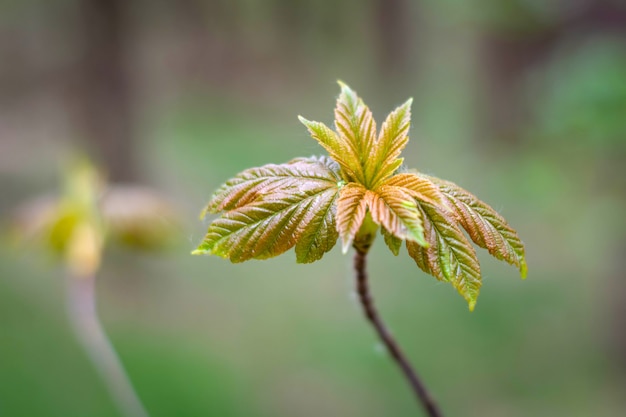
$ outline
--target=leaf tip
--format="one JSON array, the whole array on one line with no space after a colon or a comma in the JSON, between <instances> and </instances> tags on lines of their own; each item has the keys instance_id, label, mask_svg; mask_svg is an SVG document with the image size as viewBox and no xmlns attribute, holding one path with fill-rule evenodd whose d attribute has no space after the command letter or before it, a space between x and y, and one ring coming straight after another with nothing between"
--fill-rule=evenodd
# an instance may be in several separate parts
<instances>
[{"instance_id":1,"label":"leaf tip","mask_svg":"<svg viewBox=\"0 0 626 417\"><path fill-rule=\"evenodd\" d=\"M342 254L346 255L352 245L352 239L342 239Z\"/></svg>"},{"instance_id":2,"label":"leaf tip","mask_svg":"<svg viewBox=\"0 0 626 417\"><path fill-rule=\"evenodd\" d=\"M191 255L203 255L207 254L207 251L203 249L197 248L191 252Z\"/></svg>"},{"instance_id":3,"label":"leaf tip","mask_svg":"<svg viewBox=\"0 0 626 417\"><path fill-rule=\"evenodd\" d=\"M475 308L476 302L475 298L474 300L472 300L468 301L468 307L470 312L473 312Z\"/></svg>"},{"instance_id":4,"label":"leaf tip","mask_svg":"<svg viewBox=\"0 0 626 417\"><path fill-rule=\"evenodd\" d=\"M527 273L528 269L527 264L523 258L520 262L520 275L523 280L525 280L527 277Z\"/></svg>"},{"instance_id":5,"label":"leaf tip","mask_svg":"<svg viewBox=\"0 0 626 417\"><path fill-rule=\"evenodd\" d=\"M346 83L341 80L337 80L337 82L341 89L341 93L344 94L352 95L355 94L353 91Z\"/></svg>"},{"instance_id":6,"label":"leaf tip","mask_svg":"<svg viewBox=\"0 0 626 417\"><path fill-rule=\"evenodd\" d=\"M314 132L315 124L316 123L305 118L300 115L298 115L298 119L309 131L312 135Z\"/></svg>"},{"instance_id":7,"label":"leaf tip","mask_svg":"<svg viewBox=\"0 0 626 417\"><path fill-rule=\"evenodd\" d=\"M413 231L410 235L409 240L411 240L417 243L417 244L427 250L430 246L429 242L426 239L424 235L424 231L422 230L420 231Z\"/></svg>"}]
</instances>

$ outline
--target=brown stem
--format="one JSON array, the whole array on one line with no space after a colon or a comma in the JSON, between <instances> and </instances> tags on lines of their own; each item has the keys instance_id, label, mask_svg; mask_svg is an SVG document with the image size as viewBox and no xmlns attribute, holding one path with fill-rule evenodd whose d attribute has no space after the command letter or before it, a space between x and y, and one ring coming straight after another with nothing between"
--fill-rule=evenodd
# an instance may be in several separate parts
<instances>
[{"instance_id":1,"label":"brown stem","mask_svg":"<svg viewBox=\"0 0 626 417\"><path fill-rule=\"evenodd\" d=\"M77 336L103 380L117 406L126 417L148 417L148 414L135 391L123 366L104 330L97 315L95 293L95 276L73 276L69 273L68 282L68 312Z\"/></svg>"},{"instance_id":2,"label":"brown stem","mask_svg":"<svg viewBox=\"0 0 626 417\"><path fill-rule=\"evenodd\" d=\"M378 335L397 364L401 369L412 388L417 398L426 411L428 416L433 417L443 417L439 409L405 356L399 346L385 326L378 314L369 291L368 281L366 269L366 252L357 250L354 259L354 267L356 271L357 279L357 290L362 307L367 318L375 328Z\"/></svg>"}]
</instances>

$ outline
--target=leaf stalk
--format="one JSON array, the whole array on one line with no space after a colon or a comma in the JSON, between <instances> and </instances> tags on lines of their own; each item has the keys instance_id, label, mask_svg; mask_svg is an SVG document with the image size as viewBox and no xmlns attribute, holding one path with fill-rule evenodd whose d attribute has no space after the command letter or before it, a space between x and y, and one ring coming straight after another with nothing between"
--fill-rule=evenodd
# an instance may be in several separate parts
<instances>
[{"instance_id":1,"label":"leaf stalk","mask_svg":"<svg viewBox=\"0 0 626 417\"><path fill-rule=\"evenodd\" d=\"M126 417L149 417L147 411L136 393L119 357L116 353L98 318L96 306L95 287L95 274L81 276L68 274L67 285L67 310L76 335L102 379L119 410Z\"/></svg>"},{"instance_id":2,"label":"leaf stalk","mask_svg":"<svg viewBox=\"0 0 626 417\"><path fill-rule=\"evenodd\" d=\"M420 404L421 404L429 417L443 417L441 412L418 375L413 368L405 355L379 316L372 297L369 290L368 275L366 269L366 261L367 251L357 249L354 259L354 266L356 273L356 277L357 291L362 308L366 317L375 329L379 337L406 378Z\"/></svg>"}]
</instances>

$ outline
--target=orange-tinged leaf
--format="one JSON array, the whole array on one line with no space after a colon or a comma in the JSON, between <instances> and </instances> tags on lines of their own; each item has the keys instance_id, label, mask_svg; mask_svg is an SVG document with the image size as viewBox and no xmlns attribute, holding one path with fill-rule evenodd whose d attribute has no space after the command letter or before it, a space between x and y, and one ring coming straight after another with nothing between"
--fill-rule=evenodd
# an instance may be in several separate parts
<instances>
[{"instance_id":1,"label":"orange-tinged leaf","mask_svg":"<svg viewBox=\"0 0 626 417\"><path fill-rule=\"evenodd\" d=\"M336 201L339 193L333 190L333 194L329 199L325 196L319 199L319 202L315 203L317 215L312 217L310 221L301 225L301 229L295 233L302 237L296 242L295 251L298 263L310 263L320 259L323 255L334 247L338 238L338 233L336 225Z\"/></svg>"},{"instance_id":2,"label":"orange-tinged leaf","mask_svg":"<svg viewBox=\"0 0 626 417\"><path fill-rule=\"evenodd\" d=\"M266 259L280 254L296 246L297 262L311 262L318 259L333 247L337 239L334 205L339 189L339 181L336 164L325 158L296 159L288 164L267 166L245 171L222 186L209 205L212 210L229 210L211 223L203 241L194 254L215 254L229 259L233 262L240 262L250 259Z\"/></svg>"},{"instance_id":3,"label":"orange-tinged leaf","mask_svg":"<svg viewBox=\"0 0 626 417\"><path fill-rule=\"evenodd\" d=\"M519 267L522 277L526 275L524 247L516 232L489 206L455 184L413 171L400 170L403 163L401 153L408 143L412 98L388 114L378 134L371 111L352 89L340 81L341 90L335 109L334 130L321 123L299 118L311 134L329 154L328 158L296 159L287 164L265 166L244 171L223 185L214 195L205 212L226 212L211 224L204 241L195 252L217 254L237 263L249 259L263 259L277 255L295 246L297 261L303 263L318 260L341 238L344 254L351 246L362 255L370 249L379 226L387 247L397 256L401 245L405 240L410 255L421 269L442 281L450 282L468 302L470 310L474 308L481 285L480 269L472 240L496 257Z\"/></svg>"},{"instance_id":4,"label":"orange-tinged leaf","mask_svg":"<svg viewBox=\"0 0 626 417\"><path fill-rule=\"evenodd\" d=\"M297 191L304 187L323 187L336 184L341 180L337 164L331 159L327 157L297 158L285 164L269 164L261 167L248 169L242 172L221 186L215 193L203 213L217 213L224 210L232 210L246 205L267 195L271 195L273 191L287 192L291 190Z\"/></svg>"},{"instance_id":5,"label":"orange-tinged leaf","mask_svg":"<svg viewBox=\"0 0 626 417\"><path fill-rule=\"evenodd\" d=\"M404 239L414 241L421 245L428 245L424 238L424 233L421 216L414 197L404 188L395 186L383 185L378 188L376 192L368 191L366 197L371 214L375 223L379 224L396 237L400 239Z\"/></svg>"},{"instance_id":6,"label":"orange-tinged leaf","mask_svg":"<svg viewBox=\"0 0 626 417\"><path fill-rule=\"evenodd\" d=\"M435 205L447 208L447 200L437 185L427 178L420 176L413 172L408 172L406 173L400 173L386 179L383 183L384 185L401 187L420 201L425 201Z\"/></svg>"},{"instance_id":7,"label":"orange-tinged leaf","mask_svg":"<svg viewBox=\"0 0 626 417\"><path fill-rule=\"evenodd\" d=\"M409 140L408 133L410 125L410 107L412 103L412 99L409 100L389 114L387 118L383 123L378 139L375 142L372 151L372 163L368 166L368 170L366 173L368 180L372 187L376 187L378 183L391 175L399 168L403 161L399 156Z\"/></svg>"},{"instance_id":8,"label":"orange-tinged leaf","mask_svg":"<svg viewBox=\"0 0 626 417\"><path fill-rule=\"evenodd\" d=\"M345 254L347 252L362 224L367 211L367 202L365 198L367 191L362 185L355 183L349 183L341 188L337 202L337 228L342 241L342 249Z\"/></svg>"},{"instance_id":9,"label":"orange-tinged leaf","mask_svg":"<svg viewBox=\"0 0 626 417\"><path fill-rule=\"evenodd\" d=\"M419 207L423 217L424 235L429 247L420 246L414 242L407 241L407 247L409 254L423 271L433 276L439 280L451 283L468 302L470 310L474 309L481 285L481 279L480 268L474 248L457 225L455 220L450 214L427 202L420 202Z\"/></svg>"},{"instance_id":10,"label":"orange-tinged leaf","mask_svg":"<svg viewBox=\"0 0 626 417\"><path fill-rule=\"evenodd\" d=\"M504 218L491 207L466 190L451 182L432 177L428 177L437 185L448 200L448 204L457 220L467 232L472 240L479 246L486 249L495 257L519 268L522 278L526 277L527 269L524 246L515 230L510 227Z\"/></svg>"}]
</instances>

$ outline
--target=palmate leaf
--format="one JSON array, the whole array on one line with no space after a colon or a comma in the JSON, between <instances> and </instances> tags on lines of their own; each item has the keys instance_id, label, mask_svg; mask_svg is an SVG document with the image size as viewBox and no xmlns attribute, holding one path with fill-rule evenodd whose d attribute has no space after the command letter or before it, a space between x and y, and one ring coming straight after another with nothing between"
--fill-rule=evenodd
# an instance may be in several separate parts
<instances>
[{"instance_id":1,"label":"palmate leaf","mask_svg":"<svg viewBox=\"0 0 626 417\"><path fill-rule=\"evenodd\" d=\"M414 241L423 246L429 245L424 239L424 233L421 220L421 214L417 207L416 199L445 207L445 199L437 187L429 180L411 173L396 175L387 179L374 190L369 190L363 185L356 183L349 183L341 189L337 207L338 229L342 240L344 253L348 250L360 228L368 211L374 223L381 226L390 235L385 238L393 253L397 254L397 243L390 238Z\"/></svg>"},{"instance_id":2,"label":"palmate leaf","mask_svg":"<svg viewBox=\"0 0 626 417\"><path fill-rule=\"evenodd\" d=\"M203 241L194 254L215 254L229 259L233 262L240 262L250 259L264 259L279 255L295 246L297 261L301 263L312 262L320 258L334 246L338 236L335 220L336 214L335 201L339 192L340 180L338 165L326 158L296 159L286 164L265 166L244 171L221 187L208 205L206 211L211 212L227 210L221 217L211 223Z\"/></svg>"},{"instance_id":3,"label":"palmate leaf","mask_svg":"<svg viewBox=\"0 0 626 417\"><path fill-rule=\"evenodd\" d=\"M370 178L376 175L375 168L379 161L373 152L377 139L376 124L370 110L358 96L346 84L339 82L342 91L337 99L335 110L335 131L320 122L310 121L298 115L299 120L307 127L312 137L320 143L329 153L332 158L341 166L344 178L349 182L355 182L367 186L371 183ZM384 157L383 152L387 148L378 150L382 162Z\"/></svg>"},{"instance_id":4,"label":"palmate leaf","mask_svg":"<svg viewBox=\"0 0 626 417\"><path fill-rule=\"evenodd\" d=\"M474 308L481 284L481 277L479 264L474 248L457 225L455 219L445 211L438 207L426 202L419 202L419 209L422 214L424 226L424 237L430 246L424 247L408 240L406 244L409 254L423 271L433 276L439 280L451 283L468 302L470 310Z\"/></svg>"},{"instance_id":5,"label":"palmate leaf","mask_svg":"<svg viewBox=\"0 0 626 417\"><path fill-rule=\"evenodd\" d=\"M520 271L522 278L526 278L527 270L524 245L515 230L510 227L504 218L491 207L464 189L451 182L419 174L437 185L445 197L456 219L467 232L471 239L479 246L488 250L490 254L497 258L517 267Z\"/></svg>"},{"instance_id":6,"label":"palmate leaf","mask_svg":"<svg viewBox=\"0 0 626 417\"><path fill-rule=\"evenodd\" d=\"M421 269L440 280L451 283L468 302L470 309L474 308L481 284L480 270L475 250L463 229L478 246L485 248L494 256L518 267L524 278L526 274L524 247L516 232L489 206L453 183L413 171L399 172L402 162L401 153L409 141L411 99L398 107L385 119L378 134L371 111L352 89L340 82L341 90L335 106L334 130L324 124L299 117L312 136L328 153L330 157L296 159L287 164L269 165L244 171L218 189L205 209L205 213L222 213L221 217L211 223L204 241L194 253L216 254L235 262L273 257L295 246L297 261L303 263L318 260L335 245L337 238L341 237L344 254L351 246L363 255L368 251L379 227L386 244L395 256L404 240L410 255Z\"/></svg>"}]
</instances>

